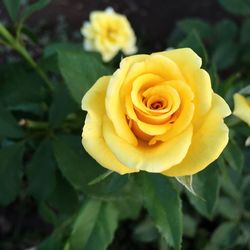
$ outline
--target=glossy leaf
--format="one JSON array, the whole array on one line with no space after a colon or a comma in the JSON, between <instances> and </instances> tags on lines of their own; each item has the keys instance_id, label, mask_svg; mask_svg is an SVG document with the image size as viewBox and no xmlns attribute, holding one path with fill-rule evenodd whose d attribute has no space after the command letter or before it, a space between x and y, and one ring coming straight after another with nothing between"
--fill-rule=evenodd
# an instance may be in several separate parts
<instances>
[{"instance_id":1,"label":"glossy leaf","mask_svg":"<svg viewBox=\"0 0 250 250\"><path fill-rule=\"evenodd\" d=\"M104 75L109 75L110 71L101 63L100 59L96 58L95 54L91 53L87 53L82 50L58 50L58 58L59 68L67 86L76 102L80 104L83 96L96 81L100 77Z\"/></svg>"},{"instance_id":2,"label":"glossy leaf","mask_svg":"<svg viewBox=\"0 0 250 250\"><path fill-rule=\"evenodd\" d=\"M50 195L47 200L47 204L49 204L49 206L53 211L57 211L56 215L61 216L70 215L75 212L78 207L79 204L77 192L74 189L66 180L66 179L62 177L58 172L56 175L56 183L55 187L53 191Z\"/></svg>"},{"instance_id":3,"label":"glossy leaf","mask_svg":"<svg viewBox=\"0 0 250 250\"><path fill-rule=\"evenodd\" d=\"M205 38L211 36L212 32L212 27L206 22L201 19L195 18L189 18L181 20L177 23L178 27L187 34L189 34L193 31L196 31L199 35L201 38Z\"/></svg>"},{"instance_id":4,"label":"glossy leaf","mask_svg":"<svg viewBox=\"0 0 250 250\"><path fill-rule=\"evenodd\" d=\"M106 203L96 200L89 200L80 212L78 217L75 222L71 236L69 242L69 249L72 250L78 249L76 250L106 250L108 246L111 242L114 236L114 233L117 227L118 223L118 213L114 206L110 202Z\"/></svg>"},{"instance_id":5,"label":"glossy leaf","mask_svg":"<svg viewBox=\"0 0 250 250\"><path fill-rule=\"evenodd\" d=\"M240 147L236 142L235 140L231 139L230 140L222 155L223 157L229 165L230 166L235 170L241 171L244 163L244 156Z\"/></svg>"},{"instance_id":6,"label":"glossy leaf","mask_svg":"<svg viewBox=\"0 0 250 250\"><path fill-rule=\"evenodd\" d=\"M35 73L26 68L22 63L9 63L7 64L0 65L0 82L1 80L0 89L0 99L3 104L8 107L12 110L20 110L25 111L30 110L32 114L32 109L33 105L36 109L44 107L42 102L45 98L45 93L43 85L43 82L39 76Z\"/></svg>"},{"instance_id":7,"label":"glossy leaf","mask_svg":"<svg viewBox=\"0 0 250 250\"><path fill-rule=\"evenodd\" d=\"M3 205L7 205L13 201L16 197L20 191L21 172L23 152L24 151L23 144L16 144L11 146L10 146L0 149L0 204Z\"/></svg>"},{"instance_id":8,"label":"glossy leaf","mask_svg":"<svg viewBox=\"0 0 250 250\"><path fill-rule=\"evenodd\" d=\"M210 219L212 218L217 200L219 192L220 185L218 167L216 164L212 164L207 168L199 173L195 175L193 175L193 186L197 193L197 197L192 194L188 193L188 197L192 205L204 216Z\"/></svg>"},{"instance_id":9,"label":"glossy leaf","mask_svg":"<svg viewBox=\"0 0 250 250\"><path fill-rule=\"evenodd\" d=\"M118 174L114 173L103 180L102 181L92 185L89 185L89 183L102 174L106 173L106 169L102 167L85 152L80 142L80 137L65 137L60 139L59 138L55 139L53 144L54 148L55 156L58 163L59 168L64 176L71 184L74 188L82 191L86 193L98 195L115 195L119 193L123 188L126 184L128 180L128 176L122 176Z\"/></svg>"},{"instance_id":10,"label":"glossy leaf","mask_svg":"<svg viewBox=\"0 0 250 250\"><path fill-rule=\"evenodd\" d=\"M233 247L236 242L238 231L239 233L239 230L236 223L232 222L226 222L222 224L214 231L214 232L210 241L205 248L205 250L213 250L228 249L230 248L234 249L234 247Z\"/></svg>"},{"instance_id":11,"label":"glossy leaf","mask_svg":"<svg viewBox=\"0 0 250 250\"><path fill-rule=\"evenodd\" d=\"M66 144L66 140L55 139L53 143L55 155L59 168L64 176L76 189L84 191L90 181L104 172L104 169L98 167L98 166L88 155L83 153L85 151L77 151L68 144ZM80 148L77 149L80 150Z\"/></svg>"},{"instance_id":12,"label":"glossy leaf","mask_svg":"<svg viewBox=\"0 0 250 250\"><path fill-rule=\"evenodd\" d=\"M51 235L45 240L40 244L39 245L36 249L39 250L62 250L62 246L63 238L62 234L56 233L54 233Z\"/></svg>"},{"instance_id":13,"label":"glossy leaf","mask_svg":"<svg viewBox=\"0 0 250 250\"><path fill-rule=\"evenodd\" d=\"M148 174L144 173L139 176L140 183L142 187L144 203L147 210L154 221L158 229L162 236L166 239L167 243L176 249L181 249L182 231L182 224L181 201L178 192L174 188L170 181L167 177L157 174Z\"/></svg>"},{"instance_id":14,"label":"glossy leaf","mask_svg":"<svg viewBox=\"0 0 250 250\"><path fill-rule=\"evenodd\" d=\"M60 126L67 116L69 114L77 109L77 106L73 99L71 97L69 93L67 88L63 84L59 84L61 85L57 86L54 92L53 100L49 113L49 121L50 125L52 128L56 128ZM79 107L78 107L79 110L81 108Z\"/></svg>"},{"instance_id":15,"label":"glossy leaf","mask_svg":"<svg viewBox=\"0 0 250 250\"><path fill-rule=\"evenodd\" d=\"M23 132L21 128L18 124L16 120L10 112L0 104L0 136L4 137L15 138L19 138L23 136Z\"/></svg>"},{"instance_id":16,"label":"glossy leaf","mask_svg":"<svg viewBox=\"0 0 250 250\"><path fill-rule=\"evenodd\" d=\"M217 44L220 43L220 44L229 42L229 41L234 39L235 37L236 39L237 31L238 31L237 28L238 28L236 24L232 20L228 19L224 19L216 24L214 31L215 31L215 37L213 37L213 42Z\"/></svg>"},{"instance_id":17,"label":"glossy leaf","mask_svg":"<svg viewBox=\"0 0 250 250\"><path fill-rule=\"evenodd\" d=\"M14 20L14 23L17 19L20 6L21 0L3 0L3 2L13 22Z\"/></svg>"},{"instance_id":18,"label":"glossy leaf","mask_svg":"<svg viewBox=\"0 0 250 250\"><path fill-rule=\"evenodd\" d=\"M24 20L31 16L34 13L42 9L48 5L51 1L52 0L37 0L37 1L27 6L22 14L22 20Z\"/></svg>"},{"instance_id":19,"label":"glossy leaf","mask_svg":"<svg viewBox=\"0 0 250 250\"><path fill-rule=\"evenodd\" d=\"M250 20L249 18L245 20L244 21L241 28L240 40L242 44L246 44L250 43L250 31L249 33L250 27Z\"/></svg>"},{"instance_id":20,"label":"glossy leaf","mask_svg":"<svg viewBox=\"0 0 250 250\"><path fill-rule=\"evenodd\" d=\"M42 201L46 199L52 192L55 186L55 175L56 165L53 154L51 142L48 140L46 140L41 143L39 147L35 153L27 169L27 174L29 183L28 188L29 193L33 195L38 201ZM44 183L46 179L46 184Z\"/></svg>"},{"instance_id":21,"label":"glossy leaf","mask_svg":"<svg viewBox=\"0 0 250 250\"><path fill-rule=\"evenodd\" d=\"M233 65L237 57L238 52L238 48L236 44L234 42L230 41L226 42L228 43L223 43L217 46L212 56L212 63L216 65L217 69L223 70Z\"/></svg>"},{"instance_id":22,"label":"glossy leaf","mask_svg":"<svg viewBox=\"0 0 250 250\"><path fill-rule=\"evenodd\" d=\"M245 15L250 15L250 0L219 0L219 2L225 9L226 10L234 14Z\"/></svg>"}]
</instances>

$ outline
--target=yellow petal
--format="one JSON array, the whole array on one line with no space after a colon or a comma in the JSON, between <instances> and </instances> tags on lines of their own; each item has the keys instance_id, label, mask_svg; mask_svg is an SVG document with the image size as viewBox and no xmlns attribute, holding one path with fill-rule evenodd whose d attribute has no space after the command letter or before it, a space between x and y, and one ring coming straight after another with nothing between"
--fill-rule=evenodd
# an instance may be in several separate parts
<instances>
[{"instance_id":1,"label":"yellow petal","mask_svg":"<svg viewBox=\"0 0 250 250\"><path fill-rule=\"evenodd\" d=\"M201 59L192 49L188 48L179 48L181 49L176 49L160 52L154 54L159 54L167 57L177 63L181 70L187 67L188 69L191 65L192 68L200 68L202 64L202 60ZM188 62L190 63L187 63Z\"/></svg>"},{"instance_id":2,"label":"yellow petal","mask_svg":"<svg viewBox=\"0 0 250 250\"><path fill-rule=\"evenodd\" d=\"M192 49L188 48L182 48L184 49L179 49L162 52L158 53L163 55L172 60L176 63L184 76L186 81L191 88L194 94L194 104L196 108L195 110L193 122L195 129L200 127L201 122L204 118L203 116L208 112L211 107L212 99L212 91L210 78L208 74L204 69L200 69L201 65L201 59Z\"/></svg>"},{"instance_id":3,"label":"yellow petal","mask_svg":"<svg viewBox=\"0 0 250 250\"><path fill-rule=\"evenodd\" d=\"M82 109L88 112L82 134L82 143L86 151L101 165L113 171L123 174L134 172L138 170L129 168L120 163L112 153L105 142L103 136L102 128L103 124L103 117L105 113L105 107L104 102L106 91L110 78L106 76L99 79L88 92L87 92L82 101Z\"/></svg>"},{"instance_id":4,"label":"yellow petal","mask_svg":"<svg viewBox=\"0 0 250 250\"><path fill-rule=\"evenodd\" d=\"M184 80L182 73L179 68L174 61L166 57L159 54L154 54L147 56L143 61L139 61L131 66L126 78L126 82L130 83L132 82L138 77L144 74L154 74L164 79L165 80Z\"/></svg>"},{"instance_id":5,"label":"yellow petal","mask_svg":"<svg viewBox=\"0 0 250 250\"><path fill-rule=\"evenodd\" d=\"M125 109L124 104L121 98L120 99L121 88L124 83L127 73L133 63L141 61L147 57L147 55L139 55L135 56L131 56L123 59L120 65L120 69L115 72L110 80L109 87L108 85L106 96L105 103L107 114L109 118L112 122L114 126L115 130L118 135L129 143L134 144L132 145L137 145L137 140L132 132L129 127L125 115Z\"/></svg>"},{"instance_id":6,"label":"yellow petal","mask_svg":"<svg viewBox=\"0 0 250 250\"><path fill-rule=\"evenodd\" d=\"M194 110L195 110L193 102L194 96L192 92L190 87L188 85L181 81L168 81L167 83L168 85L173 87L176 89L180 96L182 101L181 106L176 115L174 115L173 119L174 123L172 124L171 129L167 131L168 132L164 134L159 136L155 136L152 140L151 143L152 143L159 140L160 141L167 141L180 133L190 125L193 119Z\"/></svg>"},{"instance_id":7,"label":"yellow petal","mask_svg":"<svg viewBox=\"0 0 250 250\"><path fill-rule=\"evenodd\" d=\"M143 118L143 120L140 120L134 110L134 109L131 98L127 96L126 101L126 110L128 117L134 121L142 132L148 135L154 136L155 135L160 135L166 132L169 128L169 124L150 124L145 116L141 118Z\"/></svg>"},{"instance_id":8,"label":"yellow petal","mask_svg":"<svg viewBox=\"0 0 250 250\"><path fill-rule=\"evenodd\" d=\"M229 131L228 127L224 124L223 117L230 114L230 110L224 100L217 95L213 95L213 100L211 109L207 115L198 131L195 132L189 149L187 154L183 161L179 164L165 171L161 173L168 176L179 176L192 175L202 170L219 157L228 142L228 137Z\"/></svg>"},{"instance_id":9,"label":"yellow petal","mask_svg":"<svg viewBox=\"0 0 250 250\"><path fill-rule=\"evenodd\" d=\"M109 147L118 160L123 164L131 168L139 170L144 170L150 172L161 172L181 162L185 156L187 152L191 142L192 134L192 125L188 128L182 133L175 137L171 140L167 142L157 144L149 147L148 144L144 144L141 142L136 146L132 145L128 143L116 134L115 130L110 120L107 117L104 121L103 132L104 138Z\"/></svg>"},{"instance_id":10,"label":"yellow petal","mask_svg":"<svg viewBox=\"0 0 250 250\"><path fill-rule=\"evenodd\" d=\"M150 73L148 74L144 74L136 78L133 82L131 93L130 93L133 104L139 109L146 113L150 114L150 112L146 109L144 104L141 102L140 97L140 92L164 81L164 79L154 74Z\"/></svg>"},{"instance_id":11,"label":"yellow petal","mask_svg":"<svg viewBox=\"0 0 250 250\"><path fill-rule=\"evenodd\" d=\"M234 105L235 105L234 109L233 114L245 122L250 126L250 101L243 97L243 96L239 94L235 94L234 97Z\"/></svg>"}]
</instances>

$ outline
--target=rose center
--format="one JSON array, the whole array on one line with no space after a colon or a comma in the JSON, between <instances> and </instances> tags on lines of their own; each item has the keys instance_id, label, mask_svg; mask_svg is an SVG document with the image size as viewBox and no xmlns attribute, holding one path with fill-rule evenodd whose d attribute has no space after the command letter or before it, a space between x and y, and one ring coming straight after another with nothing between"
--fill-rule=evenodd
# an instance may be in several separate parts
<instances>
[{"instance_id":1,"label":"rose center","mask_svg":"<svg viewBox=\"0 0 250 250\"><path fill-rule=\"evenodd\" d=\"M152 96L148 98L142 97L142 101L147 108L151 110L161 110L165 109L167 105L167 100L166 102L165 98L158 96Z\"/></svg>"},{"instance_id":2,"label":"rose center","mask_svg":"<svg viewBox=\"0 0 250 250\"><path fill-rule=\"evenodd\" d=\"M163 104L161 103L163 102L154 102L156 103L152 103L150 106L150 108L155 110L162 109Z\"/></svg>"}]
</instances>

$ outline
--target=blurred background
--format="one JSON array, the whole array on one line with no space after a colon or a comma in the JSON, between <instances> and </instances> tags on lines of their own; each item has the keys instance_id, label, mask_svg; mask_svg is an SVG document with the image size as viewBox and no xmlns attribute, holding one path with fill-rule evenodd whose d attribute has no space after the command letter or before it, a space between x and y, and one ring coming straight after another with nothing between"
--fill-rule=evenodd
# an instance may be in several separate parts
<instances>
[{"instance_id":1,"label":"blurred background","mask_svg":"<svg viewBox=\"0 0 250 250\"><path fill-rule=\"evenodd\" d=\"M194 18L197 17L209 22L212 24L226 18L232 18L237 20L236 16L231 15L223 9L217 0L209 0L205 1L195 0L190 1L184 0L145 0L141 1L125 0L76 0L72 1L68 0L53 0L50 4L42 10L38 12L29 19L30 28L37 34L41 34L40 40L45 43L48 39L58 41L74 40L78 41L82 39L79 31L84 21L88 20L90 12L94 10L103 10L107 7L111 6L114 10L127 16L133 27L138 38L143 42L143 46L149 50L153 51L158 50L162 50L166 48L167 38L175 27L178 20L190 17ZM0 14L1 20L9 21L2 4Z\"/></svg>"}]
</instances>

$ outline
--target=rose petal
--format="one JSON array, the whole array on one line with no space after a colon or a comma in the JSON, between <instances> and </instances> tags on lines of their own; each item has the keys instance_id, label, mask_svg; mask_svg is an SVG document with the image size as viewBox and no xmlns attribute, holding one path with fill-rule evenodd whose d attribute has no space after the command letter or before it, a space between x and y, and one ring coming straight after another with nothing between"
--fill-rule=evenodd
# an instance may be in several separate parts
<instances>
[{"instance_id":1,"label":"rose petal","mask_svg":"<svg viewBox=\"0 0 250 250\"><path fill-rule=\"evenodd\" d=\"M208 74L204 69L200 69L201 65L201 59L192 49L188 48L179 49L173 50L157 53L158 54L163 55L172 60L178 65L181 71L187 82L191 88L194 94L194 99L195 111L194 118L193 122L195 127L195 130L199 128L200 124L204 117L203 116L208 112L211 107L212 99L212 95L213 91L212 91L210 78Z\"/></svg>"},{"instance_id":2,"label":"rose petal","mask_svg":"<svg viewBox=\"0 0 250 250\"><path fill-rule=\"evenodd\" d=\"M105 113L105 107L104 103L106 91L110 78L106 76L99 79L87 93L84 97L82 101L82 109L88 111L88 112L82 134L82 143L85 149L98 163L107 168L113 171L115 171L121 174L136 172L138 170L129 168L120 163L115 157L109 148L106 144L104 140L102 131L103 121L102 119Z\"/></svg>"},{"instance_id":3,"label":"rose petal","mask_svg":"<svg viewBox=\"0 0 250 250\"><path fill-rule=\"evenodd\" d=\"M114 126L115 130L118 135L129 143L134 144L132 145L137 145L137 139L132 132L129 127L126 119L125 112L125 108L123 103L120 97L120 90L128 71L133 63L141 61L147 57L147 55L141 55L137 56L131 56L126 58L122 60L120 67L122 69L119 69L115 72L110 80L107 90L105 102L106 110L107 114L109 118L112 122Z\"/></svg>"},{"instance_id":4,"label":"rose petal","mask_svg":"<svg viewBox=\"0 0 250 250\"><path fill-rule=\"evenodd\" d=\"M192 134L192 125L188 128L182 133L172 139L172 140L152 146L148 146L148 144L144 144L141 142L136 146L132 145L128 143L116 134L115 130L110 120L106 117L103 124L103 132L104 138L108 146L119 161L123 164L131 168L139 170L144 170L150 172L161 172L181 162L185 156L187 152L191 142Z\"/></svg>"},{"instance_id":5,"label":"rose petal","mask_svg":"<svg viewBox=\"0 0 250 250\"><path fill-rule=\"evenodd\" d=\"M223 99L218 96L214 94L213 97L212 107L202 124L198 131L196 131L193 137L190 147L186 156L181 163L161 173L168 176L179 176L192 175L202 170L219 157L219 156L225 147L228 142L228 137L229 131L228 127L224 123L223 118L231 113L230 109Z\"/></svg>"},{"instance_id":6,"label":"rose petal","mask_svg":"<svg viewBox=\"0 0 250 250\"><path fill-rule=\"evenodd\" d=\"M250 127L250 101L249 101L241 95L239 94L235 94L234 97L234 101L235 107L233 113L234 115L238 117L242 120L245 121Z\"/></svg>"}]
</instances>

